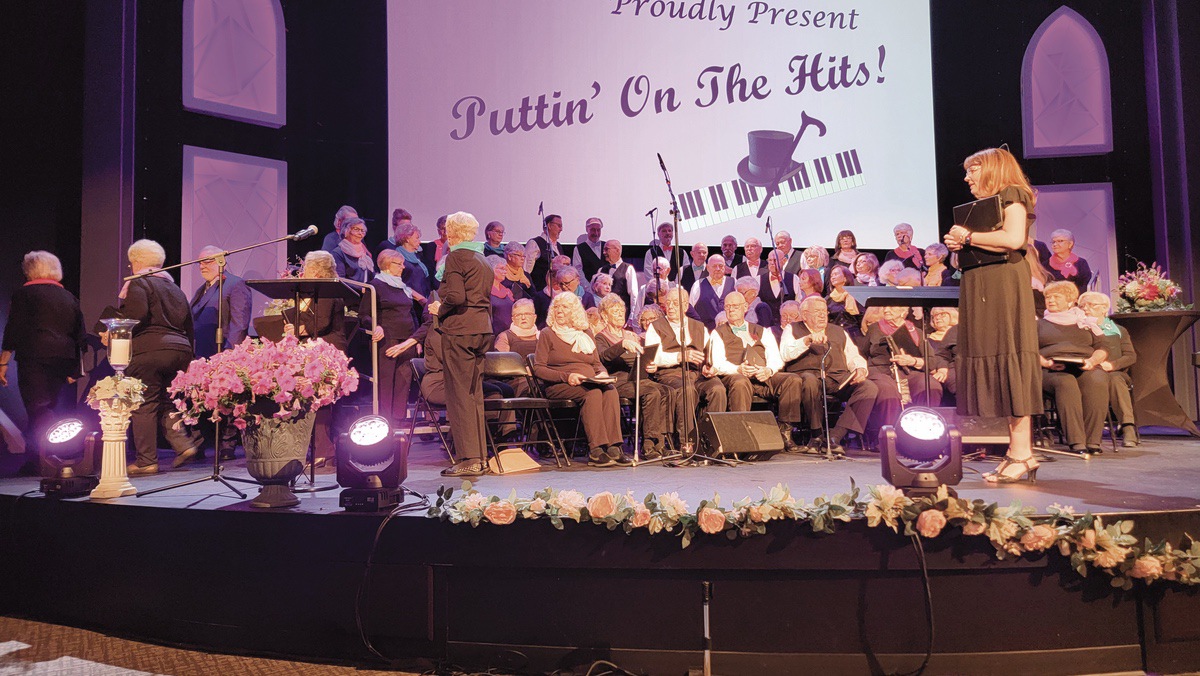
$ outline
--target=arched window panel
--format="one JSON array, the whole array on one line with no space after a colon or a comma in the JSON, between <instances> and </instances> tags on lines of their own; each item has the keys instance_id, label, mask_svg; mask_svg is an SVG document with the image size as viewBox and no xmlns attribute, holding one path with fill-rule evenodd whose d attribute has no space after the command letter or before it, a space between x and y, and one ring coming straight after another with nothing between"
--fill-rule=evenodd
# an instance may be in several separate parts
<instances>
[{"instance_id":1,"label":"arched window panel","mask_svg":"<svg viewBox=\"0 0 1200 676\"><path fill-rule=\"evenodd\" d=\"M287 163L283 161L186 145L183 149L180 260L193 260L204 246L212 245L231 250L287 236ZM253 249L230 256L227 261L227 271L247 279L275 279L286 266L286 245L280 243ZM181 269L181 286L190 296L203 281L196 266ZM256 313L260 314L266 302L264 297L256 293L254 305Z\"/></svg>"},{"instance_id":2,"label":"arched window panel","mask_svg":"<svg viewBox=\"0 0 1200 676\"><path fill-rule=\"evenodd\" d=\"M1089 22L1076 12L1064 6L1049 16L1035 32L1025 53L1022 66L1022 100L1024 151L1025 157L1043 157L1100 154L1113 151L1110 76L1106 50L1101 39Z\"/></svg>"},{"instance_id":3,"label":"arched window panel","mask_svg":"<svg viewBox=\"0 0 1200 676\"><path fill-rule=\"evenodd\" d=\"M183 55L182 78L183 107L188 110L276 128L286 125L286 71L284 22L282 9L278 0L184 0L182 48Z\"/></svg>"},{"instance_id":4,"label":"arched window panel","mask_svg":"<svg viewBox=\"0 0 1200 676\"><path fill-rule=\"evenodd\" d=\"M1074 253L1087 261L1093 273L1092 289L1109 295L1115 285L1118 274L1118 255L1116 243L1113 190L1111 183L1086 183L1035 186L1037 193L1035 228L1034 232L1036 239L1048 244L1052 231L1059 229L1070 230L1075 240Z\"/></svg>"}]
</instances>

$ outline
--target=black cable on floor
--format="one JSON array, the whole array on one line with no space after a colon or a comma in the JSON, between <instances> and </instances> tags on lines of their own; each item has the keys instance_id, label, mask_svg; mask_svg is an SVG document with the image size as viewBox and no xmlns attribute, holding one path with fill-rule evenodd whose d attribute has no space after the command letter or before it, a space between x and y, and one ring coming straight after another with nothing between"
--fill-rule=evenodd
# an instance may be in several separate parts
<instances>
[{"instance_id":1,"label":"black cable on floor","mask_svg":"<svg viewBox=\"0 0 1200 676\"><path fill-rule=\"evenodd\" d=\"M920 676L928 666L932 653L935 631L935 626L932 605L932 598L930 582L924 550L918 534L910 536L920 564L925 595L925 606L927 621L928 636L925 656L920 666L912 671L893 674L893 676Z\"/></svg>"}]
</instances>

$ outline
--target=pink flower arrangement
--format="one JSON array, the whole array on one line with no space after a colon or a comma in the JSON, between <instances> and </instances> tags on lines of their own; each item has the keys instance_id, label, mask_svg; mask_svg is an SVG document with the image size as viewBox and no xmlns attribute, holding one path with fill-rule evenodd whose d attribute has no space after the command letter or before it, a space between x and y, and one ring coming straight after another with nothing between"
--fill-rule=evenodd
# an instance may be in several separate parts
<instances>
[{"instance_id":1,"label":"pink flower arrangement","mask_svg":"<svg viewBox=\"0 0 1200 676\"><path fill-rule=\"evenodd\" d=\"M941 533L947 522L945 515L941 510L935 509L930 509L921 512L917 519L916 525L916 529L922 537L929 539L935 538Z\"/></svg>"},{"instance_id":2,"label":"pink flower arrangement","mask_svg":"<svg viewBox=\"0 0 1200 676\"><path fill-rule=\"evenodd\" d=\"M358 374L344 353L322 340L301 343L289 335L279 342L248 340L210 358L193 360L186 371L180 371L172 382L169 391L184 425L196 425L204 416L213 419L224 415L239 430L254 426L269 418L286 420L305 416L310 412L332 404L358 388Z\"/></svg>"},{"instance_id":3,"label":"pink flower arrangement","mask_svg":"<svg viewBox=\"0 0 1200 676\"><path fill-rule=\"evenodd\" d=\"M1148 266L1140 261L1136 269L1119 277L1116 289L1116 312L1134 312L1176 309L1188 309L1192 305L1183 303L1181 286L1170 280L1157 263Z\"/></svg>"}]
</instances>

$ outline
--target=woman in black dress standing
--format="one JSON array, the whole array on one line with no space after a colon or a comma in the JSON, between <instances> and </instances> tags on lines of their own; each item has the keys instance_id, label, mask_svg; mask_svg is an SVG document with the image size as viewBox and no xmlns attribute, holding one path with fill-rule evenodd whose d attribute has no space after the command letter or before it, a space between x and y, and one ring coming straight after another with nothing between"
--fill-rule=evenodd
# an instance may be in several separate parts
<instances>
[{"instance_id":1,"label":"woman in black dress standing","mask_svg":"<svg viewBox=\"0 0 1200 676\"><path fill-rule=\"evenodd\" d=\"M376 289L378 322L372 327L370 294L363 295L358 314L366 329L370 330L375 349L379 350L378 361L380 414L394 424L405 416L412 376L409 362L420 354L427 329L421 319L420 296L402 281L405 265L405 258L394 249L384 249L377 258L379 273L369 282Z\"/></svg>"},{"instance_id":2,"label":"woman in black dress standing","mask_svg":"<svg viewBox=\"0 0 1200 676\"><path fill-rule=\"evenodd\" d=\"M983 475L988 482L1006 483L1035 478L1038 465L1032 454L1031 416L1043 412L1037 329L1029 266L1022 253L1034 217L1035 193L1013 155L1005 149L990 148L975 153L964 161L965 181L976 199L999 195L1003 214L1000 226L993 231L973 233L961 225L955 225L943 238L949 249L960 252L958 258L963 274L961 281L957 408L959 415L1009 418L1010 446L1003 462L993 471Z\"/></svg>"}]
</instances>

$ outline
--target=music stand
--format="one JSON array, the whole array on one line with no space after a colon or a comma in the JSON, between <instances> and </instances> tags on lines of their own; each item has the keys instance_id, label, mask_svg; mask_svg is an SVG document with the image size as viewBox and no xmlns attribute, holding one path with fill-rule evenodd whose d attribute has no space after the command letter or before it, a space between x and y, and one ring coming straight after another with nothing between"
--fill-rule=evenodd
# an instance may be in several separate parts
<instances>
[{"instance_id":1,"label":"music stand","mask_svg":"<svg viewBox=\"0 0 1200 676\"><path fill-rule=\"evenodd\" d=\"M296 313L296 325L300 323L300 307L302 299L308 299L312 301L314 312L317 301L325 299L339 299L348 304L360 300L360 294L351 284L361 284L338 278L328 279L287 278L266 280L247 280L246 285L272 299L293 300L293 308ZM293 492L316 492L337 488L338 484L318 485L315 479L315 459L309 463L309 486L301 488L293 488Z\"/></svg>"}]
</instances>

